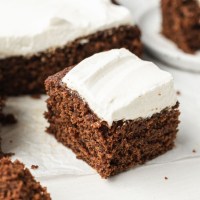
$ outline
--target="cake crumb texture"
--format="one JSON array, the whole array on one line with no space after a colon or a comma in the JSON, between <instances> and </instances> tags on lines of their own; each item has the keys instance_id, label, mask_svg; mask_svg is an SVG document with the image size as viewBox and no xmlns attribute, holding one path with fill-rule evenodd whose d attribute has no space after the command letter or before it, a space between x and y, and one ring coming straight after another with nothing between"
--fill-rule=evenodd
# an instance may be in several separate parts
<instances>
[{"instance_id":1,"label":"cake crumb texture","mask_svg":"<svg viewBox=\"0 0 200 200\"><path fill-rule=\"evenodd\" d=\"M49 194L46 189L46 188L42 187L39 182L37 182L31 174L29 170L19 161L12 162L10 159L6 158L2 158L0 161L0 199L3 200L49 200L51 199Z\"/></svg>"},{"instance_id":2,"label":"cake crumb texture","mask_svg":"<svg viewBox=\"0 0 200 200\"><path fill-rule=\"evenodd\" d=\"M162 14L163 21L162 22L162 33L168 38L175 42L179 48L188 53L193 53L198 50L200 49L200 6L198 5L198 1L194 0L162 0L161 2Z\"/></svg>"}]
</instances>

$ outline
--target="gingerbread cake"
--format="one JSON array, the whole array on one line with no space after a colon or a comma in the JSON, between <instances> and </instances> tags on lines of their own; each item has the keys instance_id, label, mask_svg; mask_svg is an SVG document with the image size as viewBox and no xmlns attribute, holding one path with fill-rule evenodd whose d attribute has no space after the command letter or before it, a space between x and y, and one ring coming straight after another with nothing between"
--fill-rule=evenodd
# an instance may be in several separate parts
<instances>
[{"instance_id":1,"label":"gingerbread cake","mask_svg":"<svg viewBox=\"0 0 200 200\"><path fill-rule=\"evenodd\" d=\"M37 182L31 174L29 170L20 162L18 161L12 162L10 159L6 158L2 158L0 161L0 199L5 200L49 200L51 199L49 194L46 189L46 188L42 187L39 182Z\"/></svg>"},{"instance_id":2,"label":"gingerbread cake","mask_svg":"<svg viewBox=\"0 0 200 200\"><path fill-rule=\"evenodd\" d=\"M0 37L0 94L12 95L27 94L36 94L44 92L44 80L49 76L69 66L75 65L83 59L96 53L114 48L118 48L125 47L139 56L142 54L142 47L140 39L140 31L137 26L133 23L130 12L124 7L109 0L89 0L85 1L79 0L60 0L62 1L52 0L35 1L17 0L15 1L2 1L0 4L0 22L1 26Z\"/></svg>"},{"instance_id":3,"label":"gingerbread cake","mask_svg":"<svg viewBox=\"0 0 200 200\"><path fill-rule=\"evenodd\" d=\"M198 50L200 50L200 0L161 0L162 16L162 33L168 38L176 43L179 48L188 53L193 53Z\"/></svg>"},{"instance_id":4,"label":"gingerbread cake","mask_svg":"<svg viewBox=\"0 0 200 200\"><path fill-rule=\"evenodd\" d=\"M84 160L91 166L104 178L109 177L137 165L141 164L162 154L173 148L179 122L178 118L179 114L177 98L173 85L173 79L170 74L160 69L151 62L144 61L139 58L126 49L115 49L102 52L85 59L69 71L69 67L45 80L46 91L49 96L47 103L48 111L44 114L49 123L47 131L55 136L57 140L72 150L77 156L77 158Z\"/></svg>"}]
</instances>

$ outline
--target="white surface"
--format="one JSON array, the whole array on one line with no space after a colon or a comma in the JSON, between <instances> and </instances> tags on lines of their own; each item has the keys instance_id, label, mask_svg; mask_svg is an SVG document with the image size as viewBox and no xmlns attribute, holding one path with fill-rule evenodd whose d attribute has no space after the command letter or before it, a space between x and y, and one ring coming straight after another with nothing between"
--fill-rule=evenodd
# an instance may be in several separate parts
<instances>
[{"instance_id":1,"label":"white surface","mask_svg":"<svg viewBox=\"0 0 200 200\"><path fill-rule=\"evenodd\" d=\"M150 117L154 114L159 112L166 108L170 108L176 104L177 100L176 93L174 89L172 76L169 73L159 69L156 65L151 62L144 61L139 58L126 49L122 48L123 49L115 49L104 52L98 53L84 60L77 65L68 73L65 76L62 80L63 83L66 83L69 88L78 92L78 93L100 119L107 122L111 126L114 121L125 120L134 120L138 118L146 118Z\"/></svg>"},{"instance_id":2,"label":"white surface","mask_svg":"<svg viewBox=\"0 0 200 200\"><path fill-rule=\"evenodd\" d=\"M158 6L154 7L152 7L140 17L139 24L143 34L143 41L149 52L161 60L175 67L186 70L192 71L196 71L200 72L200 51L196 52L194 55L185 53L181 50L171 41L164 37L161 33L161 15L160 10Z\"/></svg>"},{"instance_id":3,"label":"white surface","mask_svg":"<svg viewBox=\"0 0 200 200\"><path fill-rule=\"evenodd\" d=\"M130 12L126 8L112 4L110 0L89 0L85 1L81 0L30 0L18 0L12 1L0 0L0 58L18 55L29 55L48 49L62 46L79 37L94 33L100 30L104 30L108 28L117 27L120 25L128 24L132 24Z\"/></svg>"}]
</instances>

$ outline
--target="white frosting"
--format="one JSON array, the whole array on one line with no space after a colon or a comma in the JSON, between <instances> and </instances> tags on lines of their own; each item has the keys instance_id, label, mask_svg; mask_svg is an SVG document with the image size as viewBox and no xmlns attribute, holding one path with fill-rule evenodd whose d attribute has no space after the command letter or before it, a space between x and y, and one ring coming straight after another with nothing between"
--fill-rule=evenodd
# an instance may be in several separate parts
<instances>
[{"instance_id":1,"label":"white frosting","mask_svg":"<svg viewBox=\"0 0 200 200\"><path fill-rule=\"evenodd\" d=\"M109 51L96 54L84 60L77 65L68 73L65 76L62 80L63 83L66 83L69 88L78 92L82 99L84 99L88 104L91 110L101 119L107 122L111 126L113 121L124 120L133 120L139 118L148 118L166 108L174 106L178 100L174 89L172 76L167 72L161 70L154 64L150 62L144 61L139 58L126 49L114 49Z\"/></svg>"},{"instance_id":2,"label":"white frosting","mask_svg":"<svg viewBox=\"0 0 200 200\"><path fill-rule=\"evenodd\" d=\"M132 24L130 12L124 7L112 4L110 0L32 0L0 0L0 58L18 55L27 55L36 53L48 49L62 46L79 37L94 33L99 30L103 30L125 24Z\"/></svg>"}]
</instances>

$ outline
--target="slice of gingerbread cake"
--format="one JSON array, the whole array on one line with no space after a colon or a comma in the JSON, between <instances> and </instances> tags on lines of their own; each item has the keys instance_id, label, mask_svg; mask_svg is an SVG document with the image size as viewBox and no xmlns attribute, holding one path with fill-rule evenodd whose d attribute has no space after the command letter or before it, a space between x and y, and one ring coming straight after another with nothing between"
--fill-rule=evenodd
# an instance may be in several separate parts
<instances>
[{"instance_id":1,"label":"slice of gingerbread cake","mask_svg":"<svg viewBox=\"0 0 200 200\"><path fill-rule=\"evenodd\" d=\"M13 1L0 1L0 22L1 26L0 37L0 94L12 95L40 93L44 93L44 80L49 76L65 68L76 64L85 58L99 52L115 48L125 47L139 56L142 54L142 45L140 39L140 31L136 25L132 20L131 15L128 9L109 0L66 0L56 1L58 0L28 1L17 0Z\"/></svg>"},{"instance_id":2,"label":"slice of gingerbread cake","mask_svg":"<svg viewBox=\"0 0 200 200\"><path fill-rule=\"evenodd\" d=\"M173 148L177 132L179 112L176 93L174 89L172 76L167 72L160 69L151 62L144 61L139 58L126 49L122 48L99 53L87 58L78 64L71 70L66 69L48 78L45 83L47 93L49 97L47 101L48 112L44 114L50 125L47 131L55 136L57 140L69 148L81 159L85 161L96 170L102 177L106 178L128 169L139 164L141 164L162 154Z\"/></svg>"},{"instance_id":3,"label":"slice of gingerbread cake","mask_svg":"<svg viewBox=\"0 0 200 200\"><path fill-rule=\"evenodd\" d=\"M12 162L10 159L6 158L2 158L0 161L0 199L5 200L49 200L51 199L50 195L47 191L46 188L42 187L39 182L37 182L31 174L29 170L19 161Z\"/></svg>"},{"instance_id":4,"label":"slice of gingerbread cake","mask_svg":"<svg viewBox=\"0 0 200 200\"><path fill-rule=\"evenodd\" d=\"M175 42L179 48L188 53L193 53L198 50L200 50L200 0L161 0L162 16L162 33L168 38Z\"/></svg>"}]
</instances>

